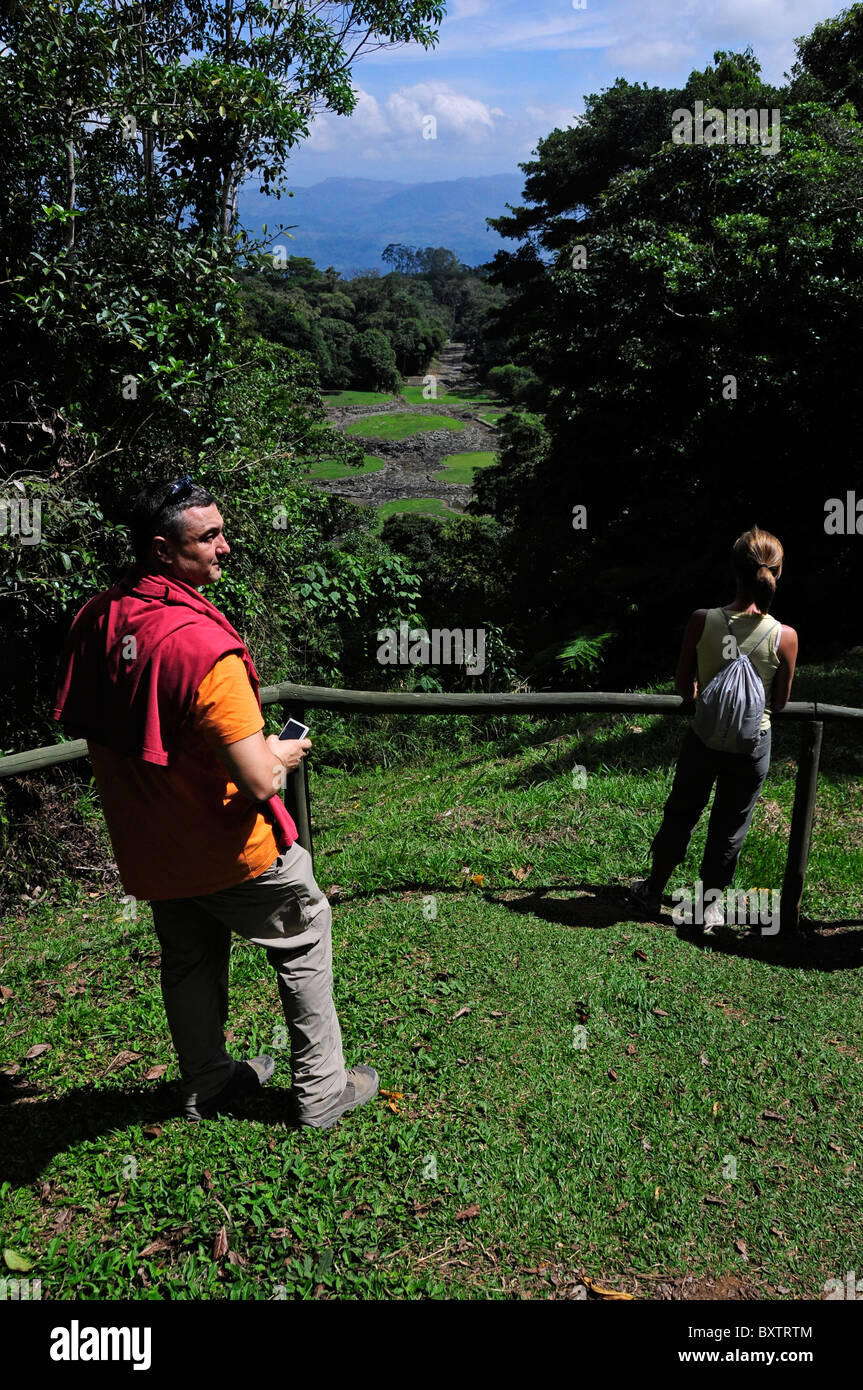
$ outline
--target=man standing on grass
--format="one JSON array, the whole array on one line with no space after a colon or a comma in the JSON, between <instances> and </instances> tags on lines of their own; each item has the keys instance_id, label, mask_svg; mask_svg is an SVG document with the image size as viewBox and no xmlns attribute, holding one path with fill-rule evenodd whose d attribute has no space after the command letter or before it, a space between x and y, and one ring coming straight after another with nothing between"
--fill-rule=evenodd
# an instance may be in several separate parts
<instances>
[{"instance_id":1,"label":"man standing on grass","mask_svg":"<svg viewBox=\"0 0 863 1390\"><path fill-rule=\"evenodd\" d=\"M214 496L188 478L147 486L134 501L130 524L136 564L115 587L90 599L72 622L53 716L86 739L124 890L137 899L149 900L162 951L161 984L167 1019L179 1060L185 1113L192 1121L211 1116L270 1079L275 1063L267 1055L238 1063L227 1054L223 1030L228 1010L228 967L232 931L265 948L277 979L290 1041L293 1085L289 1115L297 1124L325 1128L376 1094L379 1076L367 1065L345 1070L339 1024L332 997L331 909L313 877L309 853L297 843L297 830L275 790L303 759L311 742L264 737L256 670L240 636L198 589L221 578L221 562L230 552Z\"/></svg>"}]
</instances>

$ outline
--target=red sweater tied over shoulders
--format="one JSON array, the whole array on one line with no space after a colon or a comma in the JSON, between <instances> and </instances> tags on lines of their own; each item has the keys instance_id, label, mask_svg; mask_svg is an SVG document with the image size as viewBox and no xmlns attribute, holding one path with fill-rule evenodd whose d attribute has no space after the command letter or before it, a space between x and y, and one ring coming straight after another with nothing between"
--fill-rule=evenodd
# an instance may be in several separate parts
<instances>
[{"instance_id":1,"label":"red sweater tied over shoulders","mask_svg":"<svg viewBox=\"0 0 863 1390\"><path fill-rule=\"evenodd\" d=\"M169 767L172 752L201 681L223 655L240 655L260 709L259 678L244 642L222 613L194 588L170 576L145 573L141 567L134 567L112 588L90 599L74 618L63 655L53 717L75 734L125 755ZM297 839L296 826L276 793L261 808L271 822L280 853Z\"/></svg>"}]
</instances>

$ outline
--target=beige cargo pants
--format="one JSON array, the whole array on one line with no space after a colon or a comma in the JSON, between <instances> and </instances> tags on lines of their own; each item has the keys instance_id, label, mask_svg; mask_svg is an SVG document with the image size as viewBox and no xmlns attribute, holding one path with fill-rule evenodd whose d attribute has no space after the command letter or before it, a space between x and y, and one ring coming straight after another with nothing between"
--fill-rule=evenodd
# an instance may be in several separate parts
<instances>
[{"instance_id":1,"label":"beige cargo pants","mask_svg":"<svg viewBox=\"0 0 863 1390\"><path fill-rule=\"evenodd\" d=\"M151 901L154 923L161 946L161 986L168 1024L179 1060L183 1100L187 1110L216 1095L230 1080L236 1065L225 1049L224 1028L228 1014L228 971L232 931L264 949L275 971L289 1039L293 1092L299 1118L313 1119L327 1111L347 1085L340 1028L333 1001L331 914L329 902L314 880L310 855L296 842L258 877L206 896ZM278 1021L274 1021L272 1047L278 1047Z\"/></svg>"}]
</instances>

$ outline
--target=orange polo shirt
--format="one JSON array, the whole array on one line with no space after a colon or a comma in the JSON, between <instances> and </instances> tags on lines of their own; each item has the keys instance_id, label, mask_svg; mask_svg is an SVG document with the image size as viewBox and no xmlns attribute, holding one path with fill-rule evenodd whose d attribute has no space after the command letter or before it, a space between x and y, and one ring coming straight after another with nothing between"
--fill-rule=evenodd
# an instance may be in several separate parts
<instances>
[{"instance_id":1,"label":"orange polo shirt","mask_svg":"<svg viewBox=\"0 0 863 1390\"><path fill-rule=\"evenodd\" d=\"M169 766L160 766L114 752L99 743L87 742L106 821L124 889L130 895L145 901L209 894L258 876L274 862L279 852L270 823L257 805L241 793L214 750L263 730L264 722L240 656L230 653L218 660L199 686Z\"/></svg>"}]
</instances>

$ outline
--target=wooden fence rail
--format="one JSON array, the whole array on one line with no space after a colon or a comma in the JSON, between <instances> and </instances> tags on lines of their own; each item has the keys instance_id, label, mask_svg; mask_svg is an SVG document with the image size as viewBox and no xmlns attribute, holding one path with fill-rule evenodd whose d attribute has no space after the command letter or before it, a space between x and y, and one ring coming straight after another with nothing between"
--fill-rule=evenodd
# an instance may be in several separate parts
<instances>
[{"instance_id":1,"label":"wooden fence rail","mask_svg":"<svg viewBox=\"0 0 863 1390\"><path fill-rule=\"evenodd\" d=\"M553 715L591 712L692 715L694 704L677 696L631 692L614 693L596 692L513 694L419 694L346 690L286 683L261 689L261 705L280 704L285 718L304 719L310 709L326 709L345 714L476 714L497 715L514 714ZM863 709L813 702L791 702L771 720L802 722L798 767L785 871L780 897L781 932L797 931L811 841L824 722L863 720ZM0 778L41 770L87 756L86 740L74 740L0 758ZM313 854L308 781L304 763L287 780L284 799L298 829L300 843Z\"/></svg>"}]
</instances>

